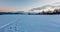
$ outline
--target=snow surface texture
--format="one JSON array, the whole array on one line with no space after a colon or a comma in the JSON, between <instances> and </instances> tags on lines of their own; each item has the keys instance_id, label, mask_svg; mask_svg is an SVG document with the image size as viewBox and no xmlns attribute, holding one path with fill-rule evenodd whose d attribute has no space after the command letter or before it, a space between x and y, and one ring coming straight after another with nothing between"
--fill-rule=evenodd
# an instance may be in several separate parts
<instances>
[{"instance_id":1,"label":"snow surface texture","mask_svg":"<svg viewBox=\"0 0 60 32\"><path fill-rule=\"evenodd\" d=\"M60 17L59 19L60 15L0 15L0 32L60 32ZM1 29L1 27L2 27L2 28Z\"/></svg>"}]
</instances>

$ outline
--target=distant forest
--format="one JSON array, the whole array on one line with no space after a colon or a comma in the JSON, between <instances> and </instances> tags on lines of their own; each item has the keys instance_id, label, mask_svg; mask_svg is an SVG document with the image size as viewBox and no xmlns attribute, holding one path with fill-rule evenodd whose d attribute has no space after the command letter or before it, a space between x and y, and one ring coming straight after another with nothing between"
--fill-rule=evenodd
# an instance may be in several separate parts
<instances>
[{"instance_id":1,"label":"distant forest","mask_svg":"<svg viewBox=\"0 0 60 32\"><path fill-rule=\"evenodd\" d=\"M0 12L0 16L1 15L7 14L7 15L11 14L15 14L26 15L49 15L60 14L60 9L55 9L54 12L48 11L49 12L44 12L44 11L41 13L36 13L24 12Z\"/></svg>"}]
</instances>

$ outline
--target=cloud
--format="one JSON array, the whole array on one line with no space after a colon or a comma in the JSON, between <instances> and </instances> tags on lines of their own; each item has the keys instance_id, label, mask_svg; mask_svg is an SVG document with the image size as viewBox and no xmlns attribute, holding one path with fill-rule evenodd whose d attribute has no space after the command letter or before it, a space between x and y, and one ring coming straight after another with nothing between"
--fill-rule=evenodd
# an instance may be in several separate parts
<instances>
[{"instance_id":1,"label":"cloud","mask_svg":"<svg viewBox=\"0 0 60 32\"><path fill-rule=\"evenodd\" d=\"M0 8L0 12L14 12L15 10L3 8Z\"/></svg>"},{"instance_id":2,"label":"cloud","mask_svg":"<svg viewBox=\"0 0 60 32\"><path fill-rule=\"evenodd\" d=\"M0 12L16 12L20 11L29 12L29 9L25 9L27 8L23 9L19 9L15 8L17 9L7 8L0 8Z\"/></svg>"}]
</instances>

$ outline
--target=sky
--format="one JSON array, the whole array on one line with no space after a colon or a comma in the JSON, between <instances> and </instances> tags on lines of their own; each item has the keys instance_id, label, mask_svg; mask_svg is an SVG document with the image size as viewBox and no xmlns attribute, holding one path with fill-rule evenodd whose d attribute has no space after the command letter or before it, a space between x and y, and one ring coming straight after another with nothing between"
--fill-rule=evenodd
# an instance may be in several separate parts
<instances>
[{"instance_id":1,"label":"sky","mask_svg":"<svg viewBox=\"0 0 60 32\"><path fill-rule=\"evenodd\" d=\"M53 3L58 2L60 1L60 0L0 0L0 8L1 12L3 10L9 10L13 11L11 10L16 11L25 11L26 9L26 11L33 8L40 7L44 5ZM2 9L2 10L1 11L1 9Z\"/></svg>"}]
</instances>

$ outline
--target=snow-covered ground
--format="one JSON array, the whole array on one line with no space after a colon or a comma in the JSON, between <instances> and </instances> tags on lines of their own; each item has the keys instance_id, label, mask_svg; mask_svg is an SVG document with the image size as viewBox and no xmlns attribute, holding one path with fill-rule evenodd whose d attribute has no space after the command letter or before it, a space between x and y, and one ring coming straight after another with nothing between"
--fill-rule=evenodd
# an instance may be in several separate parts
<instances>
[{"instance_id":1,"label":"snow-covered ground","mask_svg":"<svg viewBox=\"0 0 60 32\"><path fill-rule=\"evenodd\" d=\"M0 32L9 32L10 31L10 32L14 32L15 31L15 32L60 32L60 15L0 15ZM14 28L15 25L16 27ZM10 27L10 28L9 28ZM10 30L9 30L10 29Z\"/></svg>"}]
</instances>

